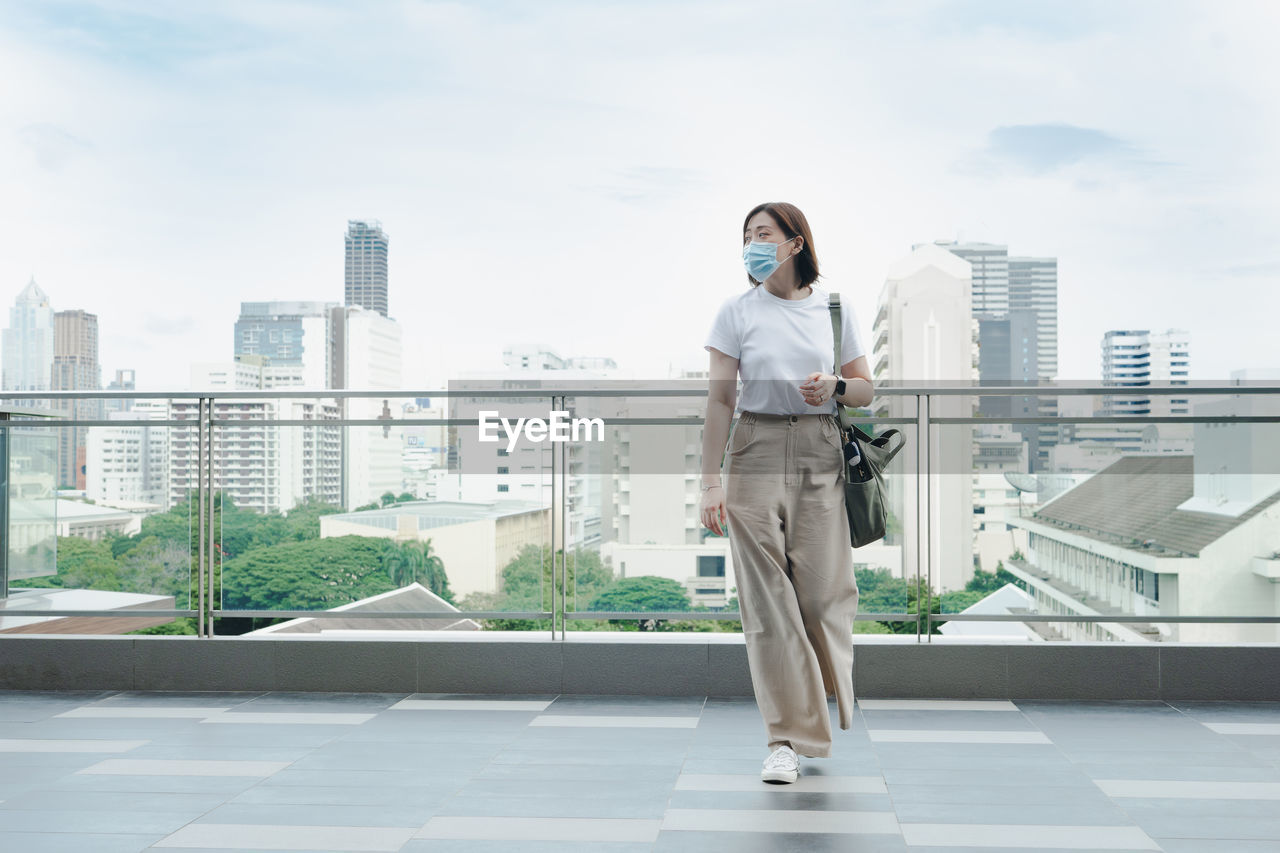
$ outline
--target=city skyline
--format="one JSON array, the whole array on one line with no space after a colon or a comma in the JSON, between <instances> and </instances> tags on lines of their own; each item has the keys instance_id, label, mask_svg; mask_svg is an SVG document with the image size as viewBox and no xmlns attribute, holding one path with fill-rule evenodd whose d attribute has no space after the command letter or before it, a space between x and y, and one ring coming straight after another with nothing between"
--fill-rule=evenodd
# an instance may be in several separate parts
<instances>
[{"instance_id":1,"label":"city skyline","mask_svg":"<svg viewBox=\"0 0 1280 853\"><path fill-rule=\"evenodd\" d=\"M790 199L809 214L827 289L841 292L867 333L887 269L915 243L942 239L1001 243L1060 260L1060 378L1095 380L1101 334L1113 328L1189 328L1198 344L1191 379L1225 379L1232 369L1275 366L1263 323L1280 310L1276 254L1275 79L1265 37L1280 12L1266 5L921 3L805 4L793 16L771 17L764 65L751 24L777 7L681 5L678 32L662 4L637 5L623 33L609 11L571 3L548 8L414 4L355 11L268 3L160 10L129 2L13 4L0 22L0 72L31 83L5 92L0 156L11 203L3 211L0 289L8 303L33 273L57 306L97 312L104 330L100 364L139 370L138 389L183 388L189 363L226 358L225 330L245 300L342 300L343 228L349 219L378 218L396 238L391 315L405 327L405 386L430 389L470 370L499 368L505 343L536 339L566 355L611 357L640 376L706 366L699 335L721 301L744 286L737 244L740 216L760 199ZM1251 306L1216 318L1202 308L1205 291L1219 304ZM763 106L752 128L741 123L745 103ZM648 328L663 328L664 349L654 349ZM627 335L616 322L618 304L627 305ZM758 75L765 66L796 72Z\"/></svg>"}]
</instances>

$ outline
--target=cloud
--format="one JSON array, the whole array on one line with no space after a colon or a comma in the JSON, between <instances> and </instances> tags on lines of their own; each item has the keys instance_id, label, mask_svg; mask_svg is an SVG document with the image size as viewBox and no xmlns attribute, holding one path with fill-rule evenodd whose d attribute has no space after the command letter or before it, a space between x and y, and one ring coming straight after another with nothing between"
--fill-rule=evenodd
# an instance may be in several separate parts
<instances>
[{"instance_id":1,"label":"cloud","mask_svg":"<svg viewBox=\"0 0 1280 853\"><path fill-rule=\"evenodd\" d=\"M16 131L19 141L34 153L37 163L43 168L50 171L59 171L76 156L92 147L87 141L54 124L46 123L36 123L23 126Z\"/></svg>"},{"instance_id":2,"label":"cloud","mask_svg":"<svg viewBox=\"0 0 1280 853\"><path fill-rule=\"evenodd\" d=\"M628 204L643 204L670 199L706 186L707 182L700 172L689 169L666 167L640 166L613 172L613 181L606 184L600 184L587 189L600 193L613 200Z\"/></svg>"},{"instance_id":3,"label":"cloud","mask_svg":"<svg viewBox=\"0 0 1280 853\"><path fill-rule=\"evenodd\" d=\"M1063 123L1044 123L998 126L987 133L986 146L977 152L961 158L953 167L954 172L982 177L993 177L1008 174L1042 176L1079 166L1112 168L1135 173L1172 164L1151 158L1131 143L1102 130ZM1077 175L1077 186L1086 190L1101 185L1096 175Z\"/></svg>"}]
</instances>

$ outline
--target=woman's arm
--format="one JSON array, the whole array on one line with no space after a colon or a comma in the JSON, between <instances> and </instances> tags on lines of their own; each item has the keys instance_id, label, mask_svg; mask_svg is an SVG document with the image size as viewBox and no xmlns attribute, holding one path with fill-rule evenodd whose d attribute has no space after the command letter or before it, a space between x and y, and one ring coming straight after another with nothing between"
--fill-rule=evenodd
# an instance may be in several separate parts
<instances>
[{"instance_id":1,"label":"woman's arm","mask_svg":"<svg viewBox=\"0 0 1280 853\"><path fill-rule=\"evenodd\" d=\"M704 490L709 486L721 484L720 469L724 450L727 443L733 413L736 403L736 389L739 361L712 347L710 351L709 385L702 446L701 485Z\"/></svg>"},{"instance_id":2,"label":"woman's arm","mask_svg":"<svg viewBox=\"0 0 1280 853\"><path fill-rule=\"evenodd\" d=\"M726 535L725 526L726 512L725 495L720 472L736 401L736 389L739 360L711 347L710 352L710 375L706 416L704 422L702 450L700 516L703 525L718 535Z\"/></svg>"},{"instance_id":3,"label":"woman's arm","mask_svg":"<svg viewBox=\"0 0 1280 853\"><path fill-rule=\"evenodd\" d=\"M835 398L840 405L856 407L864 407L869 405L874 397L874 388L868 362L866 356L860 356L854 360L843 365L841 371L842 376L846 381L846 389L844 394Z\"/></svg>"}]
</instances>

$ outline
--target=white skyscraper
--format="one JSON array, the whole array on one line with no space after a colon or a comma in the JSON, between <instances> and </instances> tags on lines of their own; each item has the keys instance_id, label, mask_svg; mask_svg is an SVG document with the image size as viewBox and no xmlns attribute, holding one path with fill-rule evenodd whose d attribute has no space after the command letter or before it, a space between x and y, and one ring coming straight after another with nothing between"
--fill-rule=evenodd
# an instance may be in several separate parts
<instances>
[{"instance_id":1,"label":"white skyscraper","mask_svg":"<svg viewBox=\"0 0 1280 853\"><path fill-rule=\"evenodd\" d=\"M51 388L55 338L55 316L48 297L32 278L18 296L10 312L10 326L3 330L3 361L2 378L4 390L23 391L47 390ZM38 401L26 401L25 405L38 405Z\"/></svg>"},{"instance_id":2,"label":"white skyscraper","mask_svg":"<svg viewBox=\"0 0 1280 853\"><path fill-rule=\"evenodd\" d=\"M170 507L169 476L169 426L125 426L88 427L86 458L86 496L99 504L151 504L163 509ZM144 399L133 400L133 408L126 412L107 412L107 418L113 420L168 420L168 400Z\"/></svg>"},{"instance_id":3,"label":"white skyscraper","mask_svg":"<svg viewBox=\"0 0 1280 853\"><path fill-rule=\"evenodd\" d=\"M393 413L400 412L401 400L394 397L356 397L345 400L345 417L353 419L387 419L387 426L348 426L344 428L344 448L343 506L352 509L376 501L387 491L398 495L404 490L402 454L403 438L400 426L392 420ZM402 390L402 328L398 322L374 311L356 306L334 308L335 369L332 387L354 390Z\"/></svg>"},{"instance_id":4,"label":"white skyscraper","mask_svg":"<svg viewBox=\"0 0 1280 853\"><path fill-rule=\"evenodd\" d=\"M931 385L952 382L972 384L977 378L975 322L972 318L970 262L935 244L922 244L890 268L879 299L873 330L873 379L878 383L891 382L912 385ZM972 517L973 428L963 424L934 429L928 453L932 462L927 494L933 587L938 591L960 589L973 575L974 535ZM903 569L910 574L920 564L922 578L926 572L916 545L917 493L913 451L897 455L887 476L891 512L902 522ZM963 417L974 415L973 399L959 396L935 396L929 412L935 416ZM915 416L913 398L882 396L873 401L874 414L881 417ZM918 523L925 524L923 504Z\"/></svg>"}]
</instances>

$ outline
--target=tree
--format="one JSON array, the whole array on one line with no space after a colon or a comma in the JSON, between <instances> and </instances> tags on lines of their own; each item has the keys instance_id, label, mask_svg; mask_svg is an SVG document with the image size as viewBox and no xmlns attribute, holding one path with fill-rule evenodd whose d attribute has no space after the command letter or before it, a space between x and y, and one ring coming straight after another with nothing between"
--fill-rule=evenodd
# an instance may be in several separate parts
<instances>
[{"instance_id":1,"label":"tree","mask_svg":"<svg viewBox=\"0 0 1280 853\"><path fill-rule=\"evenodd\" d=\"M423 541L415 540L402 543L392 543L384 555L383 564L393 585L398 588L413 583L420 583L448 602L455 603L448 582L443 561L432 550L431 539Z\"/></svg>"},{"instance_id":2,"label":"tree","mask_svg":"<svg viewBox=\"0 0 1280 853\"><path fill-rule=\"evenodd\" d=\"M228 561L223 565L224 585L222 593L226 609L295 609L318 610L328 609L395 589L385 569L384 554L395 543L358 536L343 536L304 542L293 542L254 549Z\"/></svg>"},{"instance_id":3,"label":"tree","mask_svg":"<svg viewBox=\"0 0 1280 853\"><path fill-rule=\"evenodd\" d=\"M66 537L58 536L57 541L56 575L26 579L22 580L22 586L36 588L61 588L112 591L121 591L122 587L116 562L112 555L111 543L107 541L92 541L77 537Z\"/></svg>"},{"instance_id":4,"label":"tree","mask_svg":"<svg viewBox=\"0 0 1280 853\"><path fill-rule=\"evenodd\" d=\"M590 610L625 612L687 611L693 608L686 590L682 584L668 578L647 576L619 579L612 587L595 597L590 606ZM667 620L657 620L641 619L636 625L641 630L653 630ZM624 620L610 620L612 624L622 625Z\"/></svg>"},{"instance_id":5,"label":"tree","mask_svg":"<svg viewBox=\"0 0 1280 853\"><path fill-rule=\"evenodd\" d=\"M599 611L687 611L693 608L685 587L678 582L667 578L651 576L641 576L620 579L611 587L594 598L589 609Z\"/></svg>"},{"instance_id":6,"label":"tree","mask_svg":"<svg viewBox=\"0 0 1280 853\"><path fill-rule=\"evenodd\" d=\"M463 610L552 610L553 596L565 595L567 611L577 610L582 602L591 601L615 582L612 570L603 564L598 551L578 549L569 552L565 568L567 588L558 579L552 584L552 554L549 546L531 544L525 546L500 572L501 588L496 594L472 593L464 599ZM536 630L550 627L550 619L490 619L481 621L488 630ZM578 628L592 628L594 623L578 619ZM603 622L594 627L603 627Z\"/></svg>"}]
</instances>

